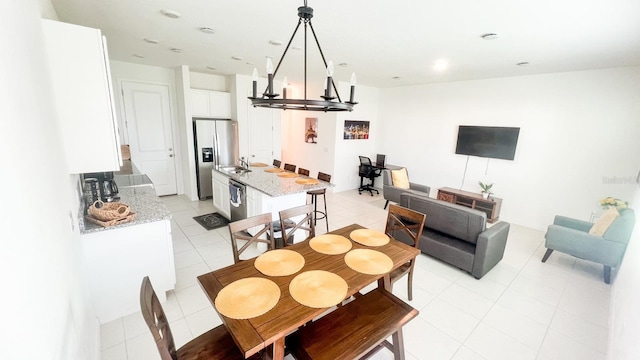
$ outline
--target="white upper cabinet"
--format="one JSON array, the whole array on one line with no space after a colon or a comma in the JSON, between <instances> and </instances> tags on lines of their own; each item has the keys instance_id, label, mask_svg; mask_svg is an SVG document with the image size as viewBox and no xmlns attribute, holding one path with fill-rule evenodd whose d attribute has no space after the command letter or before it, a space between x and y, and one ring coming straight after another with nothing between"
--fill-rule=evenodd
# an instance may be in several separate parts
<instances>
[{"instance_id":1,"label":"white upper cabinet","mask_svg":"<svg viewBox=\"0 0 640 360\"><path fill-rule=\"evenodd\" d=\"M197 117L205 117L227 119L231 118L230 93L214 91L191 89L190 92L190 96L192 116Z\"/></svg>"},{"instance_id":2,"label":"white upper cabinet","mask_svg":"<svg viewBox=\"0 0 640 360\"><path fill-rule=\"evenodd\" d=\"M99 30L50 20L42 20L46 50L59 123L64 144L69 174L118 170L122 164L117 120L115 114L106 41Z\"/></svg>"}]
</instances>

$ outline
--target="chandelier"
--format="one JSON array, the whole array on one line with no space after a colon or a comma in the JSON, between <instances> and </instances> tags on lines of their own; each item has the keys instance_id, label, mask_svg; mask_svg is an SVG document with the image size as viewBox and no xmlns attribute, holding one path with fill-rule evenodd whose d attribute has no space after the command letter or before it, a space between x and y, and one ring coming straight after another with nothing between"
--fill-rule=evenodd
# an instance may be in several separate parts
<instances>
[{"instance_id":1,"label":"chandelier","mask_svg":"<svg viewBox=\"0 0 640 360\"><path fill-rule=\"evenodd\" d=\"M339 95L338 90L333 80L333 74L334 70L332 61L327 62L318 40L311 21L313 14L313 9L307 6L307 1L305 0L304 5L298 8L298 14L299 18L298 23L274 71L272 61L268 57L267 64L268 85L261 97L257 97L257 87L258 73L256 68L253 72L253 84L252 96L248 98L251 100L254 107L261 107L286 110L327 111L352 111L355 104L354 99L355 84L356 80L354 73L351 77L350 97L348 101L343 102ZM283 83L283 95L273 93L273 80L278 71L287 52L298 30L304 22L304 99L293 99L287 98L286 90L287 82L285 77ZM327 71L326 87L324 91L324 95L320 96L321 99L313 100L307 98L307 38L308 28L310 29Z\"/></svg>"}]
</instances>

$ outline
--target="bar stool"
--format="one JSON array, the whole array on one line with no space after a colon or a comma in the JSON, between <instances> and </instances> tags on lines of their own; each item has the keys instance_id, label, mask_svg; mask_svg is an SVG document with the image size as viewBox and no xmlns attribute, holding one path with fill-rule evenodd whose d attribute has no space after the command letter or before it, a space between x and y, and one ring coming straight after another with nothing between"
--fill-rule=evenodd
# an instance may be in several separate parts
<instances>
[{"instance_id":1,"label":"bar stool","mask_svg":"<svg viewBox=\"0 0 640 360\"><path fill-rule=\"evenodd\" d=\"M279 160L274 159L273 162L273 166L277 168L279 168L281 165L281 161Z\"/></svg>"},{"instance_id":2,"label":"bar stool","mask_svg":"<svg viewBox=\"0 0 640 360\"><path fill-rule=\"evenodd\" d=\"M309 170L302 168L298 168L298 174L301 175L305 176L309 176L310 173Z\"/></svg>"},{"instance_id":3,"label":"bar stool","mask_svg":"<svg viewBox=\"0 0 640 360\"><path fill-rule=\"evenodd\" d=\"M314 204L314 227L316 224L318 219L325 219L326 223L326 229L329 233L328 220L326 198L326 189L322 189L309 191L306 193L311 196L311 203ZM322 181L330 182L331 178L331 175L325 173L319 172L318 175L318 179ZM319 195L323 196L324 207L324 211L317 211L317 199ZM321 214L320 218L317 214Z\"/></svg>"},{"instance_id":4,"label":"bar stool","mask_svg":"<svg viewBox=\"0 0 640 360\"><path fill-rule=\"evenodd\" d=\"M295 172L296 168L296 165L292 164L289 164L285 163L284 168L285 171Z\"/></svg>"}]
</instances>

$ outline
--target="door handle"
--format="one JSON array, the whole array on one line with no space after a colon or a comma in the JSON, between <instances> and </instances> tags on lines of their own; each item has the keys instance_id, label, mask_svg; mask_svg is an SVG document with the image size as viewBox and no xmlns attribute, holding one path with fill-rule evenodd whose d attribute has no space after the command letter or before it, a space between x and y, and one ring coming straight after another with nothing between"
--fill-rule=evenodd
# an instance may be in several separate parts
<instances>
[{"instance_id":1,"label":"door handle","mask_svg":"<svg viewBox=\"0 0 640 360\"><path fill-rule=\"evenodd\" d=\"M173 149L172 148L168 148L168 151L172 151Z\"/></svg>"},{"instance_id":2,"label":"door handle","mask_svg":"<svg viewBox=\"0 0 640 360\"><path fill-rule=\"evenodd\" d=\"M169 157L173 157L174 155L173 154L169 154Z\"/></svg>"}]
</instances>

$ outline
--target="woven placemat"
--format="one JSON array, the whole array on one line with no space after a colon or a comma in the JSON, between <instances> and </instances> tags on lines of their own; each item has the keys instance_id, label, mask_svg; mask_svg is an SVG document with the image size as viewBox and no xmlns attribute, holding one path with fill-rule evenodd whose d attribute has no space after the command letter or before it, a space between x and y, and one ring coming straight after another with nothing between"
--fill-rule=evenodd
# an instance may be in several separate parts
<instances>
[{"instance_id":1,"label":"woven placemat","mask_svg":"<svg viewBox=\"0 0 640 360\"><path fill-rule=\"evenodd\" d=\"M284 249L279 249L277 250L268 251L256 258L254 265L256 269L265 275L270 276L286 276L291 275L301 270L305 264L305 260L303 256L295 251Z\"/></svg>"},{"instance_id":2,"label":"woven placemat","mask_svg":"<svg viewBox=\"0 0 640 360\"><path fill-rule=\"evenodd\" d=\"M309 242L309 246L315 251L323 254L332 255L342 254L348 252L352 247L352 242L344 236L331 234L325 234L312 238Z\"/></svg>"},{"instance_id":3,"label":"woven placemat","mask_svg":"<svg viewBox=\"0 0 640 360\"><path fill-rule=\"evenodd\" d=\"M283 172L285 173L280 173L276 175L283 178L295 178L299 177L299 175L295 173Z\"/></svg>"},{"instance_id":4,"label":"woven placemat","mask_svg":"<svg viewBox=\"0 0 640 360\"><path fill-rule=\"evenodd\" d=\"M345 280L341 277L333 273L321 270L305 271L297 276L290 282L289 291L294 300L303 305L314 308L326 308L331 307L341 302L346 296L348 290L348 286Z\"/></svg>"},{"instance_id":5,"label":"woven placemat","mask_svg":"<svg viewBox=\"0 0 640 360\"><path fill-rule=\"evenodd\" d=\"M366 249L355 249L350 251L346 254L344 259L347 266L353 270L364 274L373 275L379 275L389 273L393 267L393 261L385 254L376 250Z\"/></svg>"},{"instance_id":6,"label":"woven placemat","mask_svg":"<svg viewBox=\"0 0 640 360\"><path fill-rule=\"evenodd\" d=\"M264 163L258 162L254 163L251 163L250 166L257 167L267 167L268 165Z\"/></svg>"},{"instance_id":7,"label":"woven placemat","mask_svg":"<svg viewBox=\"0 0 640 360\"><path fill-rule=\"evenodd\" d=\"M310 178L303 178L301 179L296 179L296 183L304 185L309 185L318 184L319 182L319 180Z\"/></svg>"},{"instance_id":8,"label":"woven placemat","mask_svg":"<svg viewBox=\"0 0 640 360\"><path fill-rule=\"evenodd\" d=\"M350 232L350 238L354 241L362 245L374 247L386 245L391 240L388 236L382 232L370 229L360 229Z\"/></svg>"},{"instance_id":9,"label":"woven placemat","mask_svg":"<svg viewBox=\"0 0 640 360\"><path fill-rule=\"evenodd\" d=\"M267 279L256 277L250 277L235 281L224 287L218 294L214 302L217 310L224 316L235 319L247 319L259 316L264 314L270 310L278 303L281 293L280 289L276 283Z\"/></svg>"},{"instance_id":10,"label":"woven placemat","mask_svg":"<svg viewBox=\"0 0 640 360\"><path fill-rule=\"evenodd\" d=\"M284 172L284 170L280 168L268 168L270 169L266 169L263 171L270 173L277 173Z\"/></svg>"}]
</instances>

